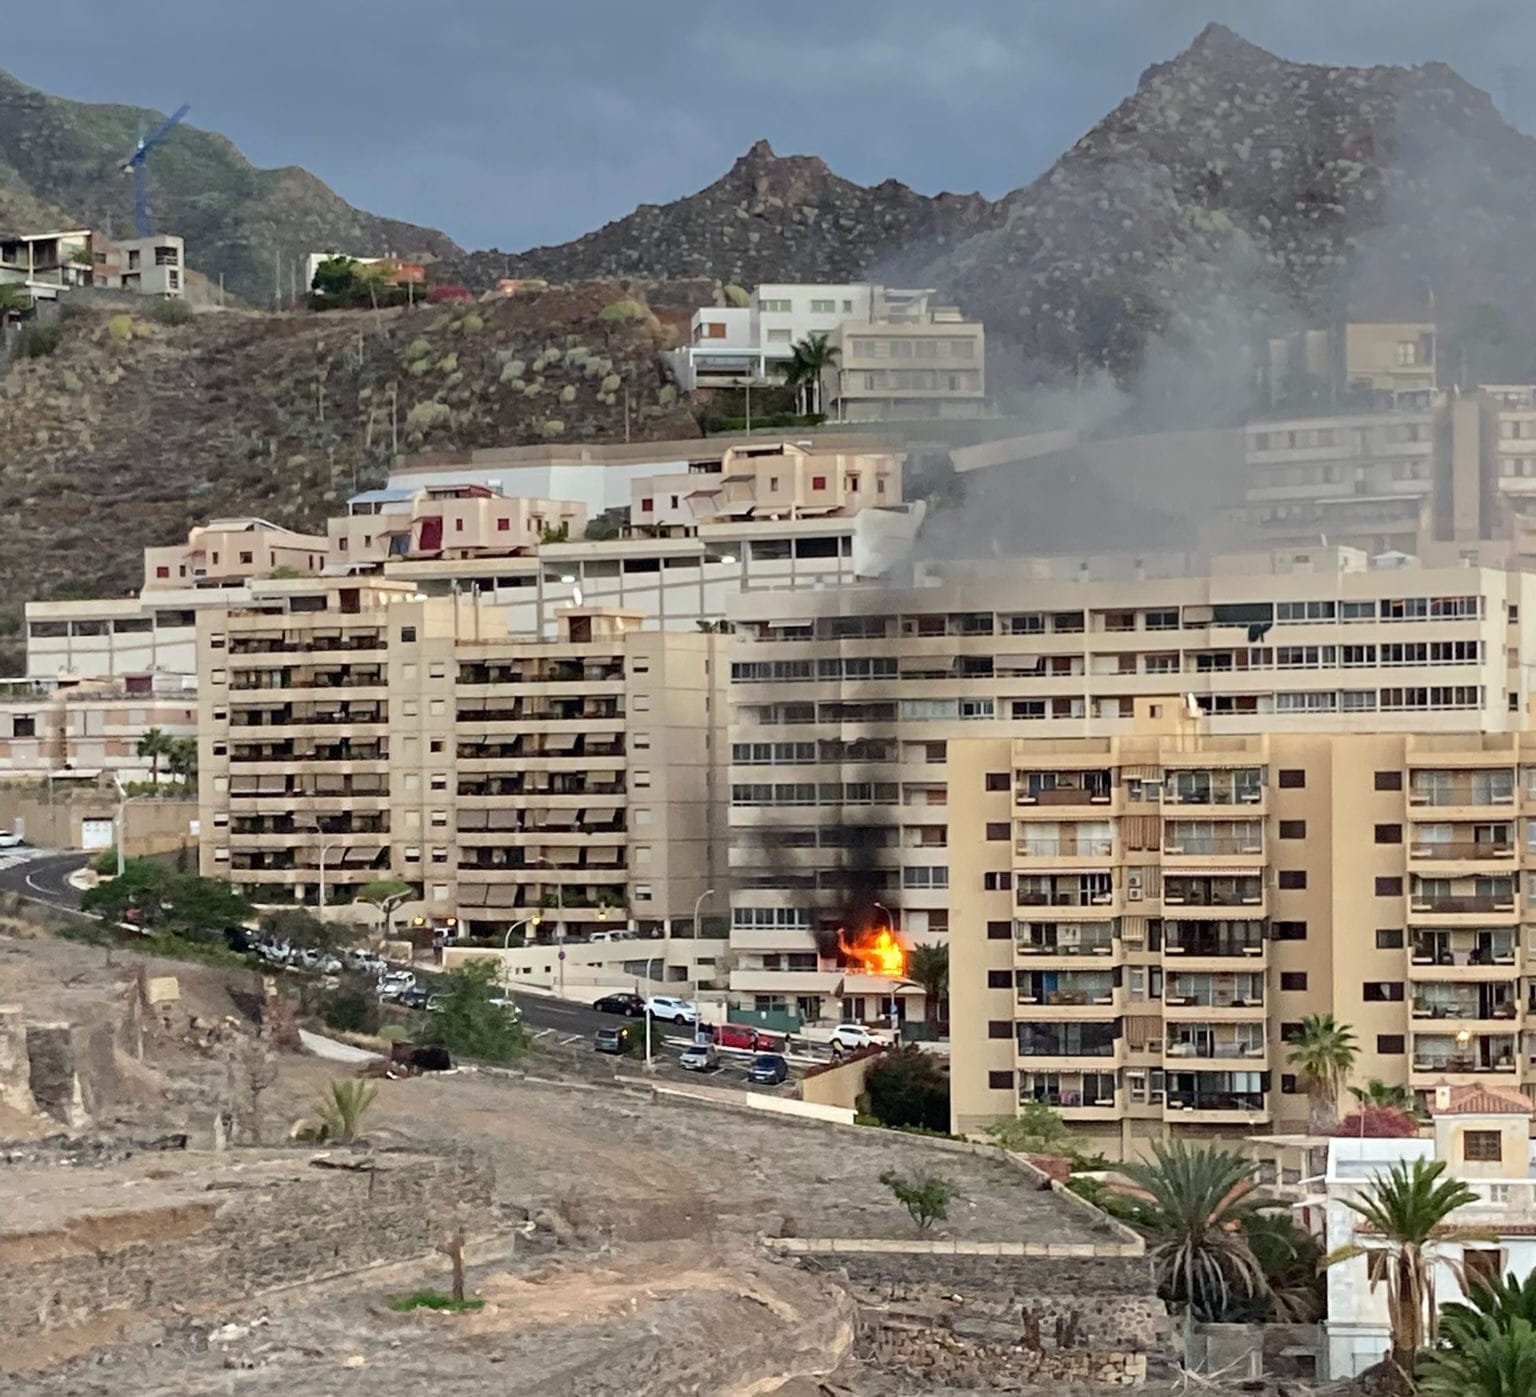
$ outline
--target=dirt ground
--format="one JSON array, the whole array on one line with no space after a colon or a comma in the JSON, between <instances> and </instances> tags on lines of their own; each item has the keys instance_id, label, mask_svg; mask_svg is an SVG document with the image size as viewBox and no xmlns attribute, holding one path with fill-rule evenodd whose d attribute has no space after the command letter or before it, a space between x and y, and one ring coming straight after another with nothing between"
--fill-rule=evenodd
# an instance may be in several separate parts
<instances>
[{"instance_id":1,"label":"dirt ground","mask_svg":"<svg viewBox=\"0 0 1536 1397\"><path fill-rule=\"evenodd\" d=\"M763 1236L912 1237L915 1226L878 1177L883 1170L937 1173L958 1189L950 1217L932 1236L985 1240L1093 1241L1107 1232L997 1159L938 1150L911 1136L837 1129L675 1102L616 1087L467 1072L382 1083L367 1127L379 1140L402 1145L469 1147L496 1170L498 1215L476 1222L485 1240L471 1256L469 1287L487 1303L474 1314L394 1313L387 1302L424 1285L447 1288L446 1261L304 1289L212 1316L174 1318L61 1368L10 1380L5 1390L20 1397L184 1396L291 1397L295 1392L364 1397L486 1392L670 1397L674 1394L856 1394L861 1397L924 1391L869 1371L858 1362L851 1300L835 1281L771 1257L760 1244ZM108 1111L107 1132L148 1132L196 1126L227 1091L225 1049L181 1038L151 1042L144 1059L120 1064L126 1084ZM59 1016L112 1012L134 972L130 965L106 966L98 949L0 936L0 1003L44 1004ZM287 1053L268 1097L269 1138L279 1138L339 1068L311 1057ZM219 970L169 963L151 968L180 978L184 1010L202 1025L240 1019L244 989ZM558 1062L534 1059L530 1074L558 1071Z\"/></svg>"}]
</instances>

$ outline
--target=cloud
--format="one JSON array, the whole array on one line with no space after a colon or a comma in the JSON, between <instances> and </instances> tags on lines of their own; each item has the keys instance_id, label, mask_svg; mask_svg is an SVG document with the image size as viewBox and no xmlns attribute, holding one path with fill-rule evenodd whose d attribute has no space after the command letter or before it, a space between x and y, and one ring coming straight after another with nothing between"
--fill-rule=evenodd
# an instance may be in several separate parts
<instances>
[{"instance_id":1,"label":"cloud","mask_svg":"<svg viewBox=\"0 0 1536 1397\"><path fill-rule=\"evenodd\" d=\"M111 44L79 42L113 13L105 0L53 0L49 23L11 30L3 60L21 79L70 98L138 103L166 110L191 101L193 123L226 133L258 164L304 164L351 201L378 212L442 227L468 245L514 249L576 236L645 202L665 202L705 185L760 136L782 150L819 154L840 174L869 183L893 176L924 190L979 189L995 197L1031 179L1131 90L1142 68L1176 54L1212 16L1290 58L1337 63L1449 61L1471 80L1498 92L1501 68L1536 37L1536 9L1522 0L1464 0L1454 8L1424 0L1290 0L1284 5L1238 0L1075 0L1070 6L982 0L942 8L924 0L816 7L800 12L725 4L676 12L619 0L555 6L512 0L269 0L262 5L159 0L154 27L113 27ZM1536 124L1536 74L1529 76L1523 115Z\"/></svg>"}]
</instances>

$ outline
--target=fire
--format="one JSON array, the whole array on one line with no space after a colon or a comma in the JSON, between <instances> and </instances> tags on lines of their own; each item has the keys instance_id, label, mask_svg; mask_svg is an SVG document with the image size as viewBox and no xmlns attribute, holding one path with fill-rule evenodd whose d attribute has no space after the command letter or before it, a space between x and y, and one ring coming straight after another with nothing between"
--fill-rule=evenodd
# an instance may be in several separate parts
<instances>
[{"instance_id":1,"label":"fire","mask_svg":"<svg viewBox=\"0 0 1536 1397\"><path fill-rule=\"evenodd\" d=\"M864 930L851 943L841 927L838 932L838 947L851 963L865 973L899 979L906 975L906 951L891 929Z\"/></svg>"}]
</instances>

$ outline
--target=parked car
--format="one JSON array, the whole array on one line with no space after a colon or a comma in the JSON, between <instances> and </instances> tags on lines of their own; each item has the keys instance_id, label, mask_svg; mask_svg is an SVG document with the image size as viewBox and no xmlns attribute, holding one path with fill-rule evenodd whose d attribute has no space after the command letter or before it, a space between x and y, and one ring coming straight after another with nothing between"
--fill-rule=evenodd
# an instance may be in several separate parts
<instances>
[{"instance_id":1,"label":"parked car","mask_svg":"<svg viewBox=\"0 0 1536 1397\"><path fill-rule=\"evenodd\" d=\"M622 1015L626 1017L635 1018L641 1017L645 1011L645 999L639 995L631 993L615 993L601 998L594 1002L593 1007L597 1012Z\"/></svg>"},{"instance_id":2,"label":"parked car","mask_svg":"<svg viewBox=\"0 0 1536 1397\"><path fill-rule=\"evenodd\" d=\"M434 1007L433 1002L441 996L430 996L424 988L413 985L400 989L390 996L404 1008L415 1010L429 1010Z\"/></svg>"},{"instance_id":3,"label":"parked car","mask_svg":"<svg viewBox=\"0 0 1536 1397\"><path fill-rule=\"evenodd\" d=\"M406 992L416 989L416 977L412 971L391 971L379 979L376 994L382 1000L400 1000Z\"/></svg>"},{"instance_id":4,"label":"parked car","mask_svg":"<svg viewBox=\"0 0 1536 1397\"><path fill-rule=\"evenodd\" d=\"M25 842L22 835L13 831L0 831L0 849L14 848L21 847Z\"/></svg>"},{"instance_id":5,"label":"parked car","mask_svg":"<svg viewBox=\"0 0 1536 1397\"><path fill-rule=\"evenodd\" d=\"M521 1008L512 996L504 994L492 995L489 1002L501 1008L512 1018L520 1021L522 1017Z\"/></svg>"},{"instance_id":6,"label":"parked car","mask_svg":"<svg viewBox=\"0 0 1536 1397\"><path fill-rule=\"evenodd\" d=\"M718 1046L756 1051L759 1045L759 1031L748 1025L724 1023L711 1026L710 1031L714 1041Z\"/></svg>"},{"instance_id":7,"label":"parked car","mask_svg":"<svg viewBox=\"0 0 1536 1397\"><path fill-rule=\"evenodd\" d=\"M788 1063L782 1055L765 1053L756 1056L748 1070L748 1080L753 1083L769 1085L777 1085L787 1080L789 1076Z\"/></svg>"},{"instance_id":8,"label":"parked car","mask_svg":"<svg viewBox=\"0 0 1536 1397\"><path fill-rule=\"evenodd\" d=\"M223 933L228 949L241 954L259 952L261 948L258 936L248 928L238 925L226 926Z\"/></svg>"},{"instance_id":9,"label":"parked car","mask_svg":"<svg viewBox=\"0 0 1536 1397\"><path fill-rule=\"evenodd\" d=\"M834 1028L831 1035L831 1043L836 1047L847 1049L856 1049L872 1046L885 1046L889 1042L886 1037L862 1024L854 1023L841 1023Z\"/></svg>"},{"instance_id":10,"label":"parked car","mask_svg":"<svg viewBox=\"0 0 1536 1397\"><path fill-rule=\"evenodd\" d=\"M628 1031L627 1027L601 1027L596 1030L594 1036L594 1048L596 1052L614 1055L623 1054L626 1047Z\"/></svg>"},{"instance_id":11,"label":"parked car","mask_svg":"<svg viewBox=\"0 0 1536 1397\"><path fill-rule=\"evenodd\" d=\"M670 996L654 995L646 999L645 1008L651 1016L657 1019L677 1023L695 1023L697 1019L697 1010L690 1002Z\"/></svg>"},{"instance_id":12,"label":"parked car","mask_svg":"<svg viewBox=\"0 0 1536 1397\"><path fill-rule=\"evenodd\" d=\"M685 1049L681 1055L680 1064L684 1070L707 1072L716 1070L719 1066L718 1054L712 1045L696 1043Z\"/></svg>"}]
</instances>

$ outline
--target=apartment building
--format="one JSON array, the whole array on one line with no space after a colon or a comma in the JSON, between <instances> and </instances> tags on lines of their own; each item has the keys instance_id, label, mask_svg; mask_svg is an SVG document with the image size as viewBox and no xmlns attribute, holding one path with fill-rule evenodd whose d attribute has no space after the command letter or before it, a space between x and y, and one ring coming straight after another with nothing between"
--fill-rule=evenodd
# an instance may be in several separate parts
<instances>
[{"instance_id":1,"label":"apartment building","mask_svg":"<svg viewBox=\"0 0 1536 1397\"><path fill-rule=\"evenodd\" d=\"M198 708L192 680L146 673L118 678L65 682L29 679L0 681L0 779L39 779L62 774L84 776L106 771L125 781L149 780L154 768L152 760L137 753L138 742L148 730L157 728L171 736L194 736Z\"/></svg>"},{"instance_id":2,"label":"apartment building","mask_svg":"<svg viewBox=\"0 0 1536 1397\"><path fill-rule=\"evenodd\" d=\"M1498 761L1513 782L1529 706L1532 582L1523 574L1472 568L1373 567L1351 549L1215 559L1207 577L1097 581L1071 567L907 589L849 588L834 594L744 595L735 602L729 713L733 987L749 1006L811 1017L913 1017L921 998L899 986L892 1007L840 986L836 929L879 903L906 941L950 944L953 1041L956 1122L965 1127L1013 1108L1021 1091L1073 1102L1069 1117L1118 1139L1121 1121L1256 1127L1305 1112L1277 1087L1276 1024L1329 1008L1370 1038L1363 1073L1412 1080L1468 1060L1451 1035L1406 1023L1409 948L1448 931L1453 952L1469 958L1480 934L1514 922L1507 848L1487 868L1437 861L1493 836L1436 789L1488 795L1473 772ZM1506 1062L1508 1031L1473 1033L1475 1061ZM1215 1053L1222 1082L1161 1060ZM1163 1015L1212 1034L1154 1033L1149 1020ZM1109 958L1055 964L1052 954ZM850 880L865 906L849 908Z\"/></svg>"},{"instance_id":3,"label":"apartment building","mask_svg":"<svg viewBox=\"0 0 1536 1397\"><path fill-rule=\"evenodd\" d=\"M716 757L709 733L720 669L713 663L716 635L643 630L641 616L611 609L570 607L553 642L511 637L497 608L465 598L423 598L411 584L387 580L326 578L254 583L248 597L198 613L202 868L237 883L262 904L348 902L358 886L382 877L403 879L420 889L419 913L442 921L453 915L476 936L585 936L605 925L660 926L688 915L715 872L710 816Z\"/></svg>"},{"instance_id":4,"label":"apartment building","mask_svg":"<svg viewBox=\"0 0 1536 1397\"><path fill-rule=\"evenodd\" d=\"M964 319L956 308L930 305L926 292L908 306L869 323L842 322L829 338L839 352L838 362L824 373L822 399L832 421L851 422L930 418L972 418L986 414L985 335L982 323Z\"/></svg>"},{"instance_id":5,"label":"apartment building","mask_svg":"<svg viewBox=\"0 0 1536 1397\"><path fill-rule=\"evenodd\" d=\"M61 290L90 283L92 234L89 230L76 229L30 234L0 236L0 284L22 286L36 298L55 299Z\"/></svg>"},{"instance_id":6,"label":"apartment building","mask_svg":"<svg viewBox=\"0 0 1536 1397\"><path fill-rule=\"evenodd\" d=\"M349 499L347 513L328 520L326 545L332 570L370 571L386 563L432 559L453 562L491 556L509 556L534 548L550 537L579 538L586 525L586 508L580 502L506 496L486 484L446 482L432 485L388 487L360 492Z\"/></svg>"},{"instance_id":7,"label":"apartment building","mask_svg":"<svg viewBox=\"0 0 1536 1397\"><path fill-rule=\"evenodd\" d=\"M117 241L92 234L90 284L100 287L130 291L165 298L178 298L185 295L185 245L182 237L166 234Z\"/></svg>"},{"instance_id":8,"label":"apartment building","mask_svg":"<svg viewBox=\"0 0 1536 1397\"><path fill-rule=\"evenodd\" d=\"M149 592L201 587L234 586L278 572L313 575L325 568L329 544L325 537L297 532L258 518L217 519L191 529L185 544L145 548L144 590Z\"/></svg>"},{"instance_id":9,"label":"apartment building","mask_svg":"<svg viewBox=\"0 0 1536 1397\"><path fill-rule=\"evenodd\" d=\"M670 352L668 357L680 387L689 393L702 388L729 387L765 381L769 374L768 354L754 332L754 307L712 307L699 308L690 319L689 345Z\"/></svg>"}]
</instances>

